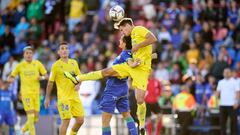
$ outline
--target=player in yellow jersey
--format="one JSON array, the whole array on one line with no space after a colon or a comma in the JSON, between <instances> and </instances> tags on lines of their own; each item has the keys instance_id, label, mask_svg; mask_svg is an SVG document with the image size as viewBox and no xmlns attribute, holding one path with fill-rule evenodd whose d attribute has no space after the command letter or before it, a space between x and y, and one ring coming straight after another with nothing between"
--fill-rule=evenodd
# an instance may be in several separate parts
<instances>
[{"instance_id":1,"label":"player in yellow jersey","mask_svg":"<svg viewBox=\"0 0 240 135\"><path fill-rule=\"evenodd\" d=\"M70 135L76 135L79 129L83 123L84 121L84 112L82 104L79 97L78 93L75 89L75 84L64 76L64 71L67 71L71 73L76 75L80 75L81 74L76 61L68 58L69 52L67 43L61 43L59 46L58 53L60 57L60 59L55 62L52 67L51 72L48 83L46 93L46 98L44 104L45 108L49 107L51 93L53 85L54 81L55 82L57 87L58 109L62 122L59 130L59 134L62 135L66 135L67 130L71 117L75 118L76 121L73 126L71 130Z\"/></svg>"},{"instance_id":2,"label":"player in yellow jersey","mask_svg":"<svg viewBox=\"0 0 240 135\"><path fill-rule=\"evenodd\" d=\"M74 77L66 71L65 74L68 78L77 83L78 82L88 80L95 80L110 76L121 78L125 78L129 76L132 78L132 85L136 90L136 98L138 106L137 114L138 116L140 127L140 134L145 134L144 128L145 124L146 106L144 100L145 93L147 88L149 74L150 74L151 67L152 53L152 44L157 41L156 37L149 30L142 26L134 26L131 18L123 18L122 20L118 22L115 26L115 28L120 30L124 36L131 36L132 41L132 45L133 61L140 59L141 63L140 65L134 68L132 68L126 63L114 65L112 67L104 69L100 71L91 72L87 74L83 74L76 77Z\"/></svg>"},{"instance_id":3,"label":"player in yellow jersey","mask_svg":"<svg viewBox=\"0 0 240 135\"><path fill-rule=\"evenodd\" d=\"M33 48L29 46L24 48L24 60L17 65L8 78L8 82L12 83L17 75L19 75L20 76L21 86L20 92L24 109L26 111L27 115L27 121L23 128L22 127L22 132L30 131L30 135L35 135L36 133L34 124L38 121L39 112L40 106L40 80L42 80L47 79L48 75L46 70L41 62L37 60L33 60Z\"/></svg>"}]
</instances>

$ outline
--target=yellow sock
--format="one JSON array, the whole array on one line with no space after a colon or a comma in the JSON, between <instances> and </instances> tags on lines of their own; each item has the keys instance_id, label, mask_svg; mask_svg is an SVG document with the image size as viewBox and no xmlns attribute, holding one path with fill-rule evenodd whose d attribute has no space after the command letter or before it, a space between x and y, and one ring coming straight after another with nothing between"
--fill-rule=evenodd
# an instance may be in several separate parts
<instances>
[{"instance_id":1,"label":"yellow sock","mask_svg":"<svg viewBox=\"0 0 240 135\"><path fill-rule=\"evenodd\" d=\"M27 121L22 129L21 129L23 133L27 132L28 130L28 123Z\"/></svg>"},{"instance_id":2,"label":"yellow sock","mask_svg":"<svg viewBox=\"0 0 240 135\"><path fill-rule=\"evenodd\" d=\"M145 124L146 109L146 104L144 103L142 104L137 104L137 115L139 120L140 128L144 128Z\"/></svg>"},{"instance_id":3,"label":"yellow sock","mask_svg":"<svg viewBox=\"0 0 240 135\"><path fill-rule=\"evenodd\" d=\"M39 118L35 116L34 119L34 123L37 123L39 119Z\"/></svg>"},{"instance_id":4,"label":"yellow sock","mask_svg":"<svg viewBox=\"0 0 240 135\"><path fill-rule=\"evenodd\" d=\"M102 78L103 78L101 69L100 71L96 71L85 74L84 74L79 75L75 78L79 81L94 80L98 80Z\"/></svg>"},{"instance_id":5,"label":"yellow sock","mask_svg":"<svg viewBox=\"0 0 240 135\"><path fill-rule=\"evenodd\" d=\"M27 114L27 122L30 133L30 135L36 135L35 127L34 122L34 114Z\"/></svg>"},{"instance_id":6,"label":"yellow sock","mask_svg":"<svg viewBox=\"0 0 240 135\"><path fill-rule=\"evenodd\" d=\"M71 130L70 133L70 135L77 135L77 132L75 132Z\"/></svg>"}]
</instances>

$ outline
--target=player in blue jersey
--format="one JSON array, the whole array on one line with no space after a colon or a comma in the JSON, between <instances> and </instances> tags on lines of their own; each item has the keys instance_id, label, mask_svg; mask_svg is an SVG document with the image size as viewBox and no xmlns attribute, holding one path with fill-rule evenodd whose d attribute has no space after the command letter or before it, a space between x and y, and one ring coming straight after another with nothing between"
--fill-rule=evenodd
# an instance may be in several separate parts
<instances>
[{"instance_id":1,"label":"player in blue jersey","mask_svg":"<svg viewBox=\"0 0 240 135\"><path fill-rule=\"evenodd\" d=\"M16 98L13 93L12 91L8 90L8 84L4 82L0 79L0 128L2 124L3 125L4 121L9 127L9 135L14 135L14 126L17 120L16 117L16 113L13 106L13 100L17 99ZM1 130L0 131L1 134Z\"/></svg>"},{"instance_id":2,"label":"player in blue jersey","mask_svg":"<svg viewBox=\"0 0 240 135\"><path fill-rule=\"evenodd\" d=\"M119 79L115 77L109 77L107 80L106 85L99 107L103 112L102 115L102 135L111 135L110 122L113 112L114 114L115 107L121 113L123 117L126 121L128 129L131 134L132 135L137 135L138 131L136 127L133 119L130 114L129 108L128 95L128 89L127 78L121 79ZM129 37L123 36L122 38L121 36L119 47L123 49L123 50L120 54L114 61L113 65L122 63L127 62L130 66L134 68L140 64L140 60L133 61L132 57L131 48L132 48L131 43L131 37Z\"/></svg>"}]
</instances>

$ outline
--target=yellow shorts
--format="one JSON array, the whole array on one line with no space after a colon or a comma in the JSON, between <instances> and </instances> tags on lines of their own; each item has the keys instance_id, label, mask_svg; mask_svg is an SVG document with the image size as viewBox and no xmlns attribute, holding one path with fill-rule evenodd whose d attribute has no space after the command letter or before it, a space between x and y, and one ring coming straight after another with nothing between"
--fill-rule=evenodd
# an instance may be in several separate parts
<instances>
[{"instance_id":1,"label":"yellow shorts","mask_svg":"<svg viewBox=\"0 0 240 135\"><path fill-rule=\"evenodd\" d=\"M58 109L60 116L61 119L69 119L73 117L84 116L84 110L81 102L80 99L67 99L69 100L64 100L58 101Z\"/></svg>"},{"instance_id":2,"label":"yellow shorts","mask_svg":"<svg viewBox=\"0 0 240 135\"><path fill-rule=\"evenodd\" d=\"M27 95L22 95L22 100L23 106L25 111L35 110L35 111L39 112L40 108L40 94L25 94Z\"/></svg>"},{"instance_id":3,"label":"yellow shorts","mask_svg":"<svg viewBox=\"0 0 240 135\"><path fill-rule=\"evenodd\" d=\"M132 79L132 86L135 88L146 91L148 82L149 74L150 74L150 70L147 69L143 69L143 68L139 66L134 68L131 68L127 63L123 63L121 64L117 64L112 66L113 70L117 72L118 73L120 77L119 77L120 79L128 77L131 77Z\"/></svg>"}]
</instances>

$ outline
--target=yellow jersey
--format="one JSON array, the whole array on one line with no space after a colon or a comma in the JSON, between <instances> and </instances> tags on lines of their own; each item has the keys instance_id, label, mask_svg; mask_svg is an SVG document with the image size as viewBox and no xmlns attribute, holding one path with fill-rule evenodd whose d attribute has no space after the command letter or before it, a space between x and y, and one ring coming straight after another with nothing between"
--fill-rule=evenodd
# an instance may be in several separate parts
<instances>
[{"instance_id":1,"label":"yellow jersey","mask_svg":"<svg viewBox=\"0 0 240 135\"><path fill-rule=\"evenodd\" d=\"M68 59L68 62L66 63L59 59L53 65L51 69L51 71L49 81L54 82L56 82L57 90L58 99L59 101L62 100L70 99L79 98L78 93L75 89L75 84L70 80L64 76L64 71L67 71L76 75L80 75L81 74L76 61L72 59Z\"/></svg>"},{"instance_id":2,"label":"yellow jersey","mask_svg":"<svg viewBox=\"0 0 240 135\"><path fill-rule=\"evenodd\" d=\"M35 94L40 94L40 83L39 76L41 75L45 75L47 72L45 68L41 62L37 60L33 60L30 63L24 60L23 61L19 63L13 71L12 70L11 76L16 77L18 74L20 77L21 86L20 90L22 95Z\"/></svg>"},{"instance_id":3,"label":"yellow jersey","mask_svg":"<svg viewBox=\"0 0 240 135\"><path fill-rule=\"evenodd\" d=\"M78 18L85 14L84 11L85 13L85 5L83 1L77 0L72 0L70 4L70 15L69 13L70 18Z\"/></svg>"},{"instance_id":4,"label":"yellow jersey","mask_svg":"<svg viewBox=\"0 0 240 135\"><path fill-rule=\"evenodd\" d=\"M152 45L148 45L148 46L141 48L137 51L138 52L133 53L133 58L135 61L137 57L138 58L141 60L141 65L138 66L140 66L144 69L150 70L151 69L152 53ZM132 46L133 46L142 42L145 40L146 40L146 36L150 31L144 27L142 26L135 26L132 31L131 34L132 42Z\"/></svg>"}]
</instances>

